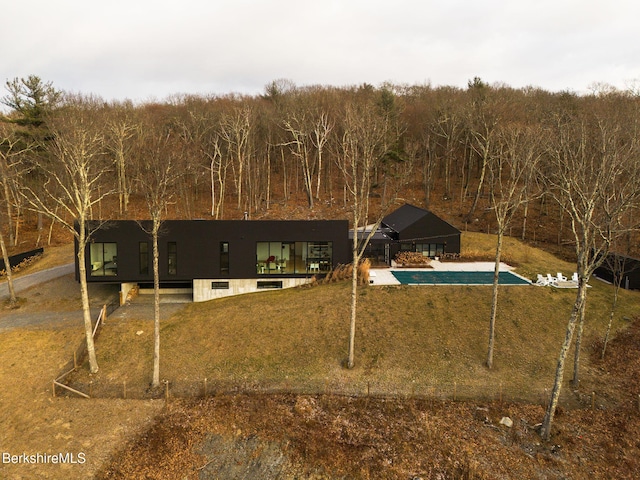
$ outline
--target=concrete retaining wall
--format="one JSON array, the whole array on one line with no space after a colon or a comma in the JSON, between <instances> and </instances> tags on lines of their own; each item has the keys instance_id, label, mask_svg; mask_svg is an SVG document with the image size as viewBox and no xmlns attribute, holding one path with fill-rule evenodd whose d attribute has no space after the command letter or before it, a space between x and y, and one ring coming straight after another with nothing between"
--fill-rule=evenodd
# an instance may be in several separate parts
<instances>
[{"instance_id":1,"label":"concrete retaining wall","mask_svg":"<svg viewBox=\"0 0 640 480\"><path fill-rule=\"evenodd\" d=\"M258 288L259 282L282 282L281 288L290 288L308 283L311 280L307 278L270 278L266 279L197 279L193 280L193 302L200 302L225 297L267 290L272 288Z\"/></svg>"}]
</instances>

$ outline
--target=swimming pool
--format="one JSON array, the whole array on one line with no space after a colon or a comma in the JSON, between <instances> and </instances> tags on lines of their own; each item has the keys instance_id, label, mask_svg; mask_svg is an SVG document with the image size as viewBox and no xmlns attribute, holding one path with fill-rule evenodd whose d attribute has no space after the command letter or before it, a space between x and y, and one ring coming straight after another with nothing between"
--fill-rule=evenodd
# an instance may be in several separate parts
<instances>
[{"instance_id":1,"label":"swimming pool","mask_svg":"<svg viewBox=\"0 0 640 480\"><path fill-rule=\"evenodd\" d=\"M406 271L399 271L395 270L391 273L401 284L410 285L492 285L494 272L490 271ZM499 272L499 285L528 285L532 282L510 272Z\"/></svg>"}]
</instances>

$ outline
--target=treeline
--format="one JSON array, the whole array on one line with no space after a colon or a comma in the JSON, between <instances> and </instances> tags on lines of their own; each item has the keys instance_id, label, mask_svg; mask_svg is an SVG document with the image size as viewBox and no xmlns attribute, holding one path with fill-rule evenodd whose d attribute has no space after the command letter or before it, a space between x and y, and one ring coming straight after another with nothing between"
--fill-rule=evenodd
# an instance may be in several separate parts
<instances>
[{"instance_id":1,"label":"treeline","mask_svg":"<svg viewBox=\"0 0 640 480\"><path fill-rule=\"evenodd\" d=\"M350 142L358 142L353 155L371 155L369 196L377 206L384 205L401 182L410 199L436 211L446 210L462 224L485 218L497 179L490 165L516 142L529 155L543 159L539 173L554 168L549 160L574 134L584 137L585 147L611 155L629 155L629 161L637 161L639 94L605 87L586 96L532 88L514 89L504 85L489 85L478 78L469 81L467 88L395 85L338 87L322 86L299 87L283 79L267 85L262 95L175 96L157 103L107 102L90 95L65 94L37 77L8 81L3 103L12 109L0 124L0 166L3 212L12 244L15 240L17 221L26 204L19 192L27 183L35 191L53 175L69 175L69 163L90 162L86 174L95 177L90 187L96 197L117 196L117 210L99 213L123 219L130 215L131 198L143 198L151 164L170 166L171 174L166 180L166 201L179 217L190 218L203 216L198 207L206 197L211 218L235 217L243 212L264 214L274 205L303 199L307 209L346 207L350 180L343 158ZM518 213L517 231L524 237L541 222L549 224L549 218L536 218L533 228L527 225L531 207L538 217L551 215L556 232L567 228L560 206L554 205L538 174L523 184L536 204L523 203ZM68 180L74 189L73 174Z\"/></svg>"}]
</instances>

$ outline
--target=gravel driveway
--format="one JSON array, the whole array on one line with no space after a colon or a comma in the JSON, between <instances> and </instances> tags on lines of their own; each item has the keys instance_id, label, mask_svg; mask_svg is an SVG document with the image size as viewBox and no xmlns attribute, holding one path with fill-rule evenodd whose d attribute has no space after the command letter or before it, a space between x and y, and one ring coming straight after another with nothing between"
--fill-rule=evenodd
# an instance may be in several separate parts
<instances>
[{"instance_id":1,"label":"gravel driveway","mask_svg":"<svg viewBox=\"0 0 640 480\"><path fill-rule=\"evenodd\" d=\"M0 333L16 328L60 326L72 322L81 326L83 317L81 309L79 284L75 281L73 263L38 272L15 279L14 287L18 296L22 301L19 309L12 310L0 308ZM102 305L117 301L119 285L90 285L89 291L92 310L92 318L96 319ZM0 283L0 302L8 298L8 288L5 282Z\"/></svg>"},{"instance_id":2,"label":"gravel driveway","mask_svg":"<svg viewBox=\"0 0 640 480\"><path fill-rule=\"evenodd\" d=\"M73 263L20 277L13 282L18 296L24 300L19 309L11 310L0 308L0 333L16 328L62 326L68 324L81 325L83 318L80 306L80 292L79 283L75 280ZM153 320L153 295L141 295L132 302L111 312L109 318L122 320L131 319ZM89 293L93 320L97 318L101 307L105 304L117 303L119 299L119 284L89 284ZM161 319L169 318L191 301L190 296L178 295L162 295ZM0 283L0 301L9 297L6 282Z\"/></svg>"},{"instance_id":3,"label":"gravel driveway","mask_svg":"<svg viewBox=\"0 0 640 480\"><path fill-rule=\"evenodd\" d=\"M63 265L38 272L13 279L14 290L18 293L32 287L66 275L74 273L74 263ZM0 298L8 296L9 292L7 281L2 281L0 284Z\"/></svg>"}]
</instances>

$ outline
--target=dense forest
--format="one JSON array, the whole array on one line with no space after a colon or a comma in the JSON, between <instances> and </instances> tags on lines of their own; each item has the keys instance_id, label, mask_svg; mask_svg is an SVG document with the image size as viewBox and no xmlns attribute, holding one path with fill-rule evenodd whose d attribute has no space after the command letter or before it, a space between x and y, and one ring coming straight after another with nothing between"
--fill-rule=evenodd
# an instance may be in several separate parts
<instances>
[{"instance_id":1,"label":"dense forest","mask_svg":"<svg viewBox=\"0 0 640 480\"><path fill-rule=\"evenodd\" d=\"M352 218L350 188L366 178L367 222L394 203L409 202L430 209L461 229L496 232L495 203L505 196L505 180L528 164L535 165L535 173L516 178L521 197L506 233L526 239L561 244L575 243L567 206L548 181L558 169L557 161L579 156L585 167L598 171L613 168L612 162L621 162L628 170L621 178L634 176L638 161L640 95L633 91L621 91L601 85L588 95L486 84L479 77L469 81L466 89L420 85L299 86L281 79L267 85L262 95L244 96L234 94L205 96L177 95L159 103L107 102L95 96L62 92L36 76L8 81L2 103L10 108L0 123L1 230L11 246L17 243L22 218L35 208L30 196L40 197L36 208L50 217L69 220L86 207L91 218L149 218L149 200L154 200L167 218ZM620 250L636 252L631 233L617 237ZM501 160L510 156L522 162L506 164ZM364 163L361 169L352 168L357 161ZM630 212L621 222L632 222ZM77 191L86 189L80 201Z\"/></svg>"}]
</instances>

